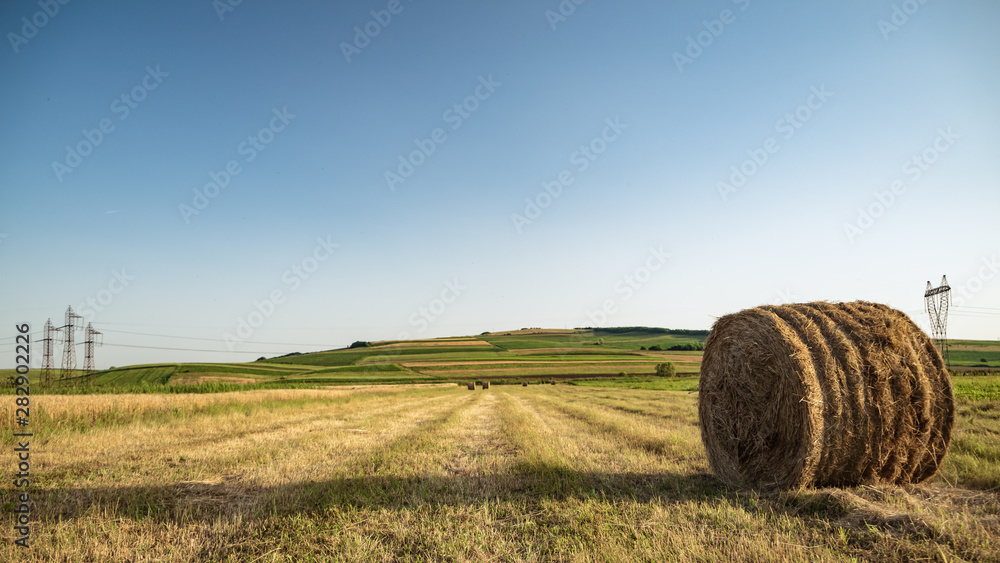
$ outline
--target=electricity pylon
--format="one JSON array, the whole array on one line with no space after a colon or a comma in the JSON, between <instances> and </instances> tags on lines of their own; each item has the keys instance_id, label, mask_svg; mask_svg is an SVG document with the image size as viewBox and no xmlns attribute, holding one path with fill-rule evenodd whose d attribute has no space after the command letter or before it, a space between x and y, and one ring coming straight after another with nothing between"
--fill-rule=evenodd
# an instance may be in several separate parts
<instances>
[{"instance_id":1,"label":"electricity pylon","mask_svg":"<svg viewBox=\"0 0 1000 563\"><path fill-rule=\"evenodd\" d=\"M52 371L54 367L54 353L55 333L61 332L61 328L57 328L52 325L51 319L48 319L44 325L42 342L43 342L42 382L45 386L51 385Z\"/></svg>"},{"instance_id":2,"label":"electricity pylon","mask_svg":"<svg viewBox=\"0 0 1000 563\"><path fill-rule=\"evenodd\" d=\"M104 343L98 340L94 337L103 335L102 333L93 328L91 323L88 323L84 332L85 356L84 371L88 374L95 370L94 361L94 353L95 343L98 347Z\"/></svg>"},{"instance_id":3,"label":"electricity pylon","mask_svg":"<svg viewBox=\"0 0 1000 563\"><path fill-rule=\"evenodd\" d=\"M71 306L66 310L65 325L59 328L63 331L63 337L64 349L60 379L65 379L73 376L76 369L76 360L74 336L76 331L79 327L77 321L82 319L83 317L74 313Z\"/></svg>"},{"instance_id":4,"label":"electricity pylon","mask_svg":"<svg viewBox=\"0 0 1000 563\"><path fill-rule=\"evenodd\" d=\"M943 276L940 287L933 287L928 280L925 295L925 306L930 318L933 337L936 341L946 367L949 363L947 335L947 324L948 312L951 299L951 289L945 276Z\"/></svg>"}]
</instances>

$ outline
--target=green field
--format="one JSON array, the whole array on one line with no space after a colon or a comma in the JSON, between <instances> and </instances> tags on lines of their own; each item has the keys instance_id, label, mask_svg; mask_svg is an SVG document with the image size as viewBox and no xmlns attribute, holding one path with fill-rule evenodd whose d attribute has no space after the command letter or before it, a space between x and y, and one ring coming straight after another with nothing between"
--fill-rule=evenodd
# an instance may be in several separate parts
<instances>
[{"instance_id":1,"label":"green field","mask_svg":"<svg viewBox=\"0 0 1000 563\"><path fill-rule=\"evenodd\" d=\"M952 366L981 367L1000 368L1000 349L996 350L978 350L974 351L964 350L949 350L949 364Z\"/></svg>"}]
</instances>

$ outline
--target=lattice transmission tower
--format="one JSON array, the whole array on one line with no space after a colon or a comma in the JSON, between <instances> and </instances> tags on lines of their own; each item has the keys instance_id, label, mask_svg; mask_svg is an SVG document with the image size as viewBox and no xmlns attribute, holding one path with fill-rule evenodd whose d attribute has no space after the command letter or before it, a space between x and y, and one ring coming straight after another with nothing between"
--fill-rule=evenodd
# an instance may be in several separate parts
<instances>
[{"instance_id":1,"label":"lattice transmission tower","mask_svg":"<svg viewBox=\"0 0 1000 563\"><path fill-rule=\"evenodd\" d=\"M74 337L75 331L79 328L78 323L83 317L74 313L71 305L67 310L65 316L65 325L59 328L63 333L63 339L64 347L60 379L64 379L72 377L76 369L76 358Z\"/></svg>"},{"instance_id":2,"label":"lattice transmission tower","mask_svg":"<svg viewBox=\"0 0 1000 563\"><path fill-rule=\"evenodd\" d=\"M42 384L46 386L51 385L52 377L52 371L54 368L55 333L61 332L61 328L57 328L52 325L51 319L48 319L44 325L42 343L43 341Z\"/></svg>"},{"instance_id":3,"label":"lattice transmission tower","mask_svg":"<svg viewBox=\"0 0 1000 563\"><path fill-rule=\"evenodd\" d=\"M103 344L102 339L98 341L97 336L102 336L102 333L93 328L91 323L88 323L84 332L85 342L84 340L85 350L84 371L88 374L95 371L94 360L94 351L95 345L99 346Z\"/></svg>"},{"instance_id":4,"label":"lattice transmission tower","mask_svg":"<svg viewBox=\"0 0 1000 563\"><path fill-rule=\"evenodd\" d=\"M929 280L925 293L925 306L930 318L933 338L936 342L945 364L949 365L947 333L947 323L949 306L951 301L951 289L945 276L942 276L941 286L934 288Z\"/></svg>"}]
</instances>

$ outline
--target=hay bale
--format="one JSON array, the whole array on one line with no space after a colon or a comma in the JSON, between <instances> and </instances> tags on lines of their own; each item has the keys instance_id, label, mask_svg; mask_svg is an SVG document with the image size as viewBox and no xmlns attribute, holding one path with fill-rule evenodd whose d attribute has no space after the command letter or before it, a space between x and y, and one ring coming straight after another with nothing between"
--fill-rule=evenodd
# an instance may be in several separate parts
<instances>
[{"instance_id":1,"label":"hay bale","mask_svg":"<svg viewBox=\"0 0 1000 563\"><path fill-rule=\"evenodd\" d=\"M469 382L468 385L468 390L476 390L476 386L475 382Z\"/></svg>"},{"instance_id":2,"label":"hay bale","mask_svg":"<svg viewBox=\"0 0 1000 563\"><path fill-rule=\"evenodd\" d=\"M847 486L878 483L909 484L926 480L937 471L949 447L954 419L954 400L949 373L931 339L902 312L880 304L857 301L850 303L814 303L758 307L718 318L705 344L699 387L699 424L712 471L729 484L766 489L794 489L812 486Z\"/></svg>"},{"instance_id":3,"label":"hay bale","mask_svg":"<svg viewBox=\"0 0 1000 563\"><path fill-rule=\"evenodd\" d=\"M482 386L483 390L487 390L490 389L490 382L488 381L484 381L482 384Z\"/></svg>"},{"instance_id":4,"label":"hay bale","mask_svg":"<svg viewBox=\"0 0 1000 563\"><path fill-rule=\"evenodd\" d=\"M527 381L523 381L522 384L523 387L527 387L528 386L528 382Z\"/></svg>"}]
</instances>

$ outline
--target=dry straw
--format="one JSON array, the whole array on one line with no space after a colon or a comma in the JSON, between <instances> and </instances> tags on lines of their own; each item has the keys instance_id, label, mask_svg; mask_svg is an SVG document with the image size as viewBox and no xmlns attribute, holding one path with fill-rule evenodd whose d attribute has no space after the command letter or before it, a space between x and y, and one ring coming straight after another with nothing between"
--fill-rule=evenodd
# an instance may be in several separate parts
<instances>
[{"instance_id":1,"label":"dry straw","mask_svg":"<svg viewBox=\"0 0 1000 563\"><path fill-rule=\"evenodd\" d=\"M483 390L490 389L490 382L488 381L484 381L482 384Z\"/></svg>"},{"instance_id":2,"label":"dry straw","mask_svg":"<svg viewBox=\"0 0 1000 563\"><path fill-rule=\"evenodd\" d=\"M794 489L812 486L845 486L879 483L907 484L923 482L937 471L949 447L954 417L954 401L950 377L931 339L902 312L880 304L859 301L850 303L814 303L759 307L718 318L705 344L700 380L699 417L702 437L713 472L729 484L766 489Z\"/></svg>"},{"instance_id":3,"label":"dry straw","mask_svg":"<svg viewBox=\"0 0 1000 563\"><path fill-rule=\"evenodd\" d=\"M469 382L468 385L468 390L476 390L476 386L475 382Z\"/></svg>"}]
</instances>

